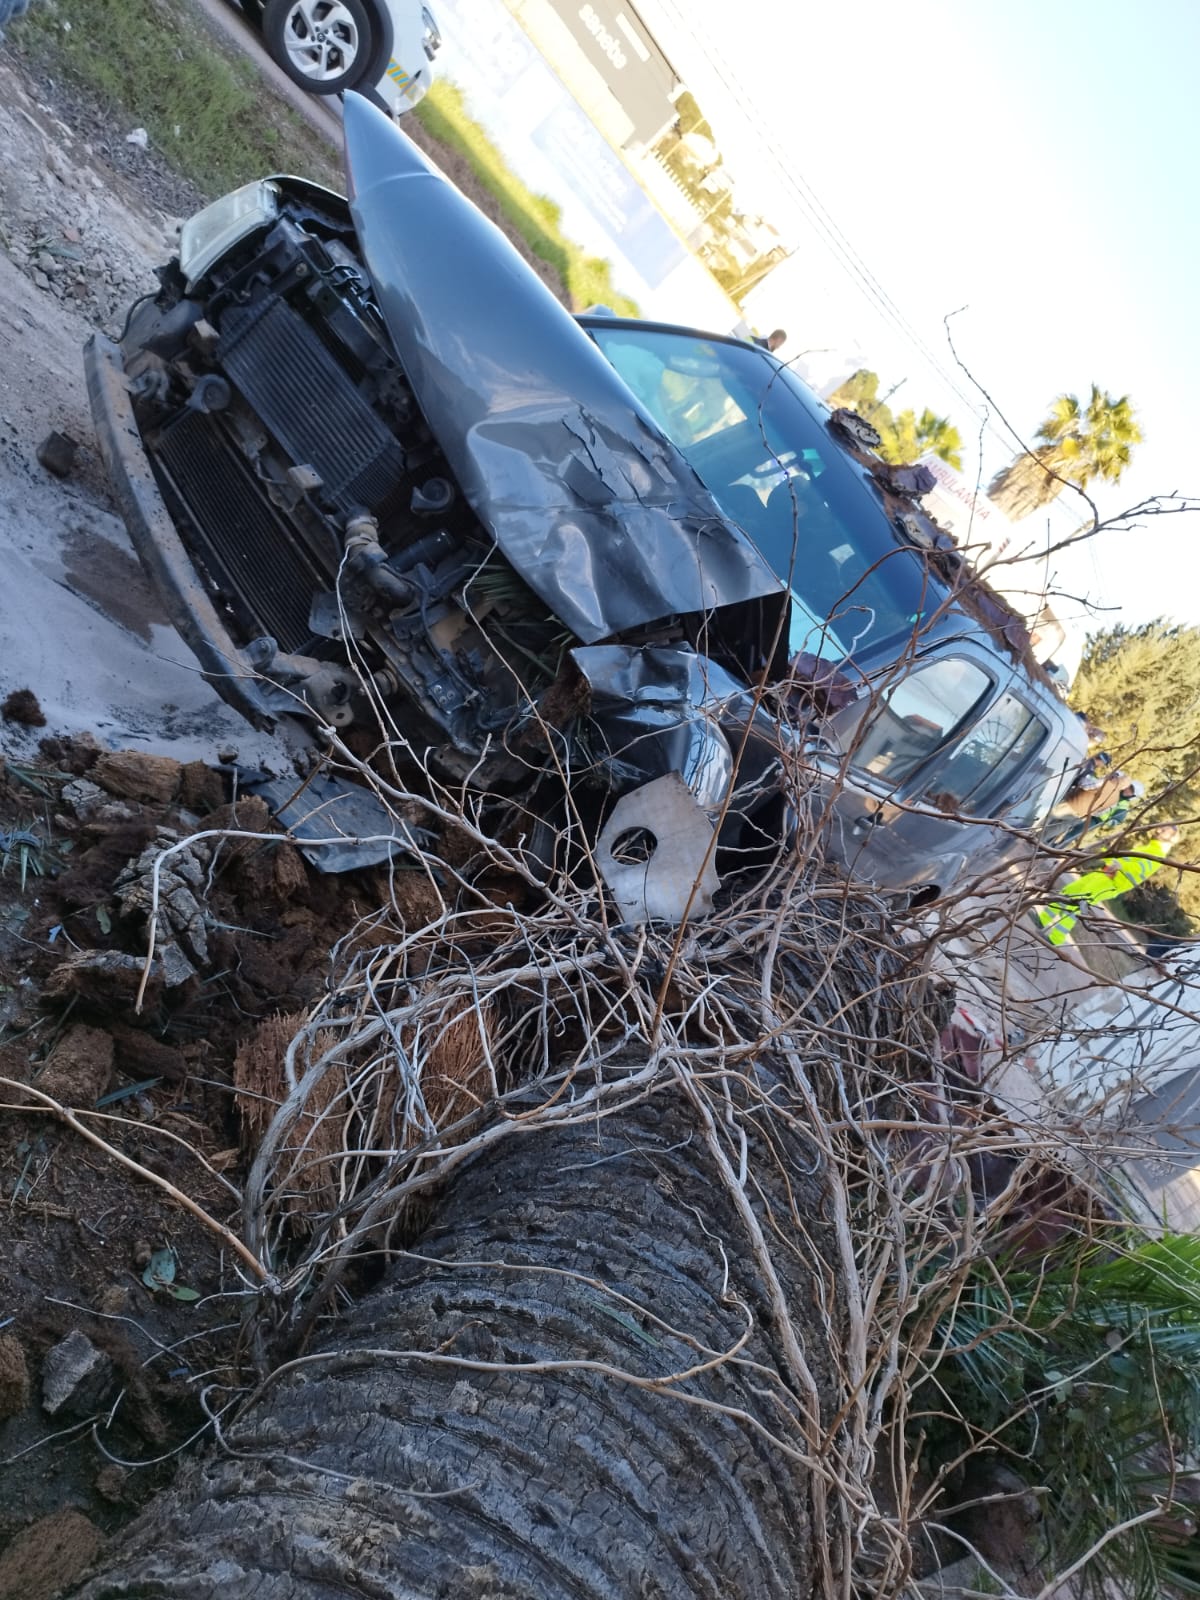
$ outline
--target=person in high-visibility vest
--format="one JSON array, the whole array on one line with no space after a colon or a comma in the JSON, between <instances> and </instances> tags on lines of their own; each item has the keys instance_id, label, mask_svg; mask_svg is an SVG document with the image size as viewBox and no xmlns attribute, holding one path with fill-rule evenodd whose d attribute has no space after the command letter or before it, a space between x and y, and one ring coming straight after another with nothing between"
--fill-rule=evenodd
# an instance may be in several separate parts
<instances>
[{"instance_id":1,"label":"person in high-visibility vest","mask_svg":"<svg viewBox=\"0 0 1200 1600\"><path fill-rule=\"evenodd\" d=\"M1148 842L1135 854L1106 858L1095 868L1064 884L1055 891L1054 899L1044 907L1036 908L1034 913L1048 941L1056 947L1067 942L1078 919L1079 909L1083 904L1097 904L1117 897L1147 881L1162 865L1171 844L1180 834L1175 824L1164 824L1154 830Z\"/></svg>"},{"instance_id":2,"label":"person in high-visibility vest","mask_svg":"<svg viewBox=\"0 0 1200 1600\"><path fill-rule=\"evenodd\" d=\"M1088 833L1110 833L1118 831L1127 823L1135 801L1145 798L1145 786L1138 780L1129 778L1123 773L1117 773L1114 780L1120 785L1115 802L1079 818L1055 835L1055 847L1061 848L1076 844Z\"/></svg>"}]
</instances>

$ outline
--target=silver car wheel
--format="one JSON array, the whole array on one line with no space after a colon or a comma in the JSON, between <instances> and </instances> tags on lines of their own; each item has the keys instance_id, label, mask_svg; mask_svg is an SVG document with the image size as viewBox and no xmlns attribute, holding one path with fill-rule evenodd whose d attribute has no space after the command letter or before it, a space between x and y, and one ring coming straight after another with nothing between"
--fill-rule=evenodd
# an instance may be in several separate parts
<instances>
[{"instance_id":1,"label":"silver car wheel","mask_svg":"<svg viewBox=\"0 0 1200 1600\"><path fill-rule=\"evenodd\" d=\"M295 69L310 81L321 82L342 78L353 71L362 46L355 14L339 0L297 0L288 13L284 26L284 46Z\"/></svg>"}]
</instances>

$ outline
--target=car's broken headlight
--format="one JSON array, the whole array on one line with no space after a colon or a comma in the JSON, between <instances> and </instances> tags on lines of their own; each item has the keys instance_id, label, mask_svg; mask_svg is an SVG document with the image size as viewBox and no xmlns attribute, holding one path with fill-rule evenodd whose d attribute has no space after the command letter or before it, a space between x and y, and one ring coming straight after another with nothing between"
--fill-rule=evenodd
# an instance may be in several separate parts
<instances>
[{"instance_id":1,"label":"car's broken headlight","mask_svg":"<svg viewBox=\"0 0 1200 1600\"><path fill-rule=\"evenodd\" d=\"M276 184L259 179L225 195L186 221L182 226L180 240L180 267L190 291L222 254L257 229L275 220L279 210L279 192Z\"/></svg>"}]
</instances>

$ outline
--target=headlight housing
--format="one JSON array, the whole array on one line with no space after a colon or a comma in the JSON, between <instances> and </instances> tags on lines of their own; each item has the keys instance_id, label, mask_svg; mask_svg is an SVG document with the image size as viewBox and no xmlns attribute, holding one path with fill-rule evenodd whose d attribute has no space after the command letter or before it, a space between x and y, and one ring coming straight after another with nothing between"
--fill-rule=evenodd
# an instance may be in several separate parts
<instances>
[{"instance_id":1,"label":"headlight housing","mask_svg":"<svg viewBox=\"0 0 1200 1600\"><path fill-rule=\"evenodd\" d=\"M226 251L257 229L268 225L277 218L279 210L279 191L276 184L268 180L256 180L222 197L186 221L181 228L179 260L189 292Z\"/></svg>"},{"instance_id":2,"label":"headlight housing","mask_svg":"<svg viewBox=\"0 0 1200 1600\"><path fill-rule=\"evenodd\" d=\"M427 7L422 7L423 39L424 50L428 60L432 62L441 46L442 41L439 28L433 15Z\"/></svg>"}]
</instances>

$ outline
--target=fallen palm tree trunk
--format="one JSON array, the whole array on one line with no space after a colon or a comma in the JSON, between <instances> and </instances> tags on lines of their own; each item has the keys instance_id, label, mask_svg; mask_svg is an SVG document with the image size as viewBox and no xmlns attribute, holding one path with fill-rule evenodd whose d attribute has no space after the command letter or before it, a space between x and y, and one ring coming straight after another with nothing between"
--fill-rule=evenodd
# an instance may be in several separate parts
<instances>
[{"instance_id":1,"label":"fallen palm tree trunk","mask_svg":"<svg viewBox=\"0 0 1200 1600\"><path fill-rule=\"evenodd\" d=\"M794 1596L845 1553L846 1525L824 1492L829 1526L814 1525L811 1490L836 1471L829 1400L846 1330L827 1262L833 1254L820 1161L790 1122L798 1104L776 1086L774 1112L761 1092L734 1088L718 1147L745 1137L759 1177L740 1192L772 1240L775 1268L766 1276L712 1148L713 1120L681 1083L662 1083L644 1099L597 1123L596 1116L500 1141L457 1174L420 1240L394 1263L384 1283L310 1353L276 1371L217 1453L186 1468L170 1496L156 1503L84 1595L89 1600L128 1596L431 1596L451 1593L556 1596Z\"/></svg>"}]
</instances>

